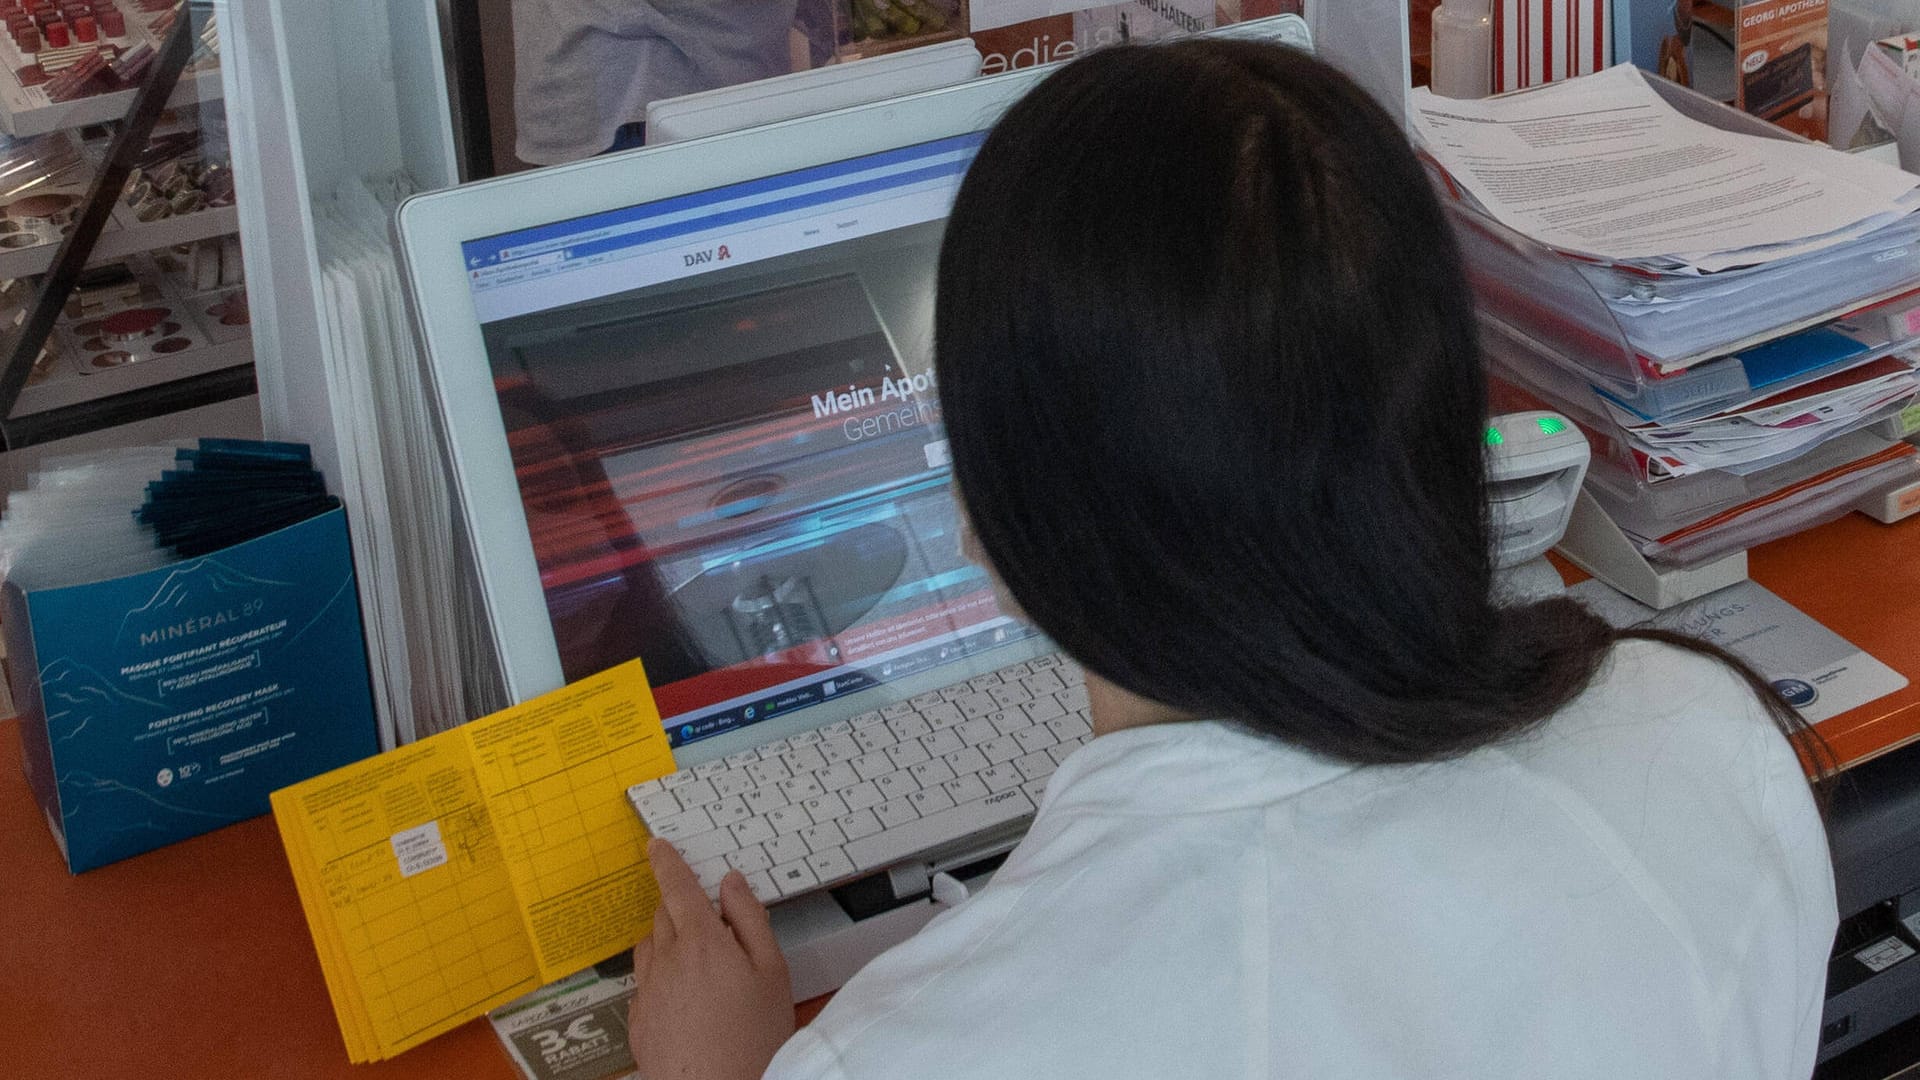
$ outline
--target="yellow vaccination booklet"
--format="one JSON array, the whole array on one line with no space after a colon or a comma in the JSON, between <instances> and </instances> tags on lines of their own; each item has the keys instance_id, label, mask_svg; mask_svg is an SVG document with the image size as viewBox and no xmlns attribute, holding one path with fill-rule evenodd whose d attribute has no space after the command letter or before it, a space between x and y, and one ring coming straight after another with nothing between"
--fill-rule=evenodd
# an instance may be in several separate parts
<instances>
[{"instance_id":1,"label":"yellow vaccination booklet","mask_svg":"<svg viewBox=\"0 0 1920 1080\"><path fill-rule=\"evenodd\" d=\"M627 786L675 771L670 749L640 663L636 660L515 707L273 793L272 806L352 1061L384 1060L510 1000L630 947L649 931L658 895L645 856L646 833L623 796Z\"/></svg>"}]
</instances>

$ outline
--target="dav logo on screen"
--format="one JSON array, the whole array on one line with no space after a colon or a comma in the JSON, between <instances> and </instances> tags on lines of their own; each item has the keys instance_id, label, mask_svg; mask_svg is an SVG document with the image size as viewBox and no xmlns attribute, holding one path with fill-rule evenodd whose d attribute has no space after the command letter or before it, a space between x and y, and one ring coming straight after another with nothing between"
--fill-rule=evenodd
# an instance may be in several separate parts
<instances>
[{"instance_id":1,"label":"dav logo on screen","mask_svg":"<svg viewBox=\"0 0 1920 1080\"><path fill-rule=\"evenodd\" d=\"M683 258L686 266L690 267L702 264L728 260L732 257L727 245L723 244L715 248L683 254Z\"/></svg>"}]
</instances>

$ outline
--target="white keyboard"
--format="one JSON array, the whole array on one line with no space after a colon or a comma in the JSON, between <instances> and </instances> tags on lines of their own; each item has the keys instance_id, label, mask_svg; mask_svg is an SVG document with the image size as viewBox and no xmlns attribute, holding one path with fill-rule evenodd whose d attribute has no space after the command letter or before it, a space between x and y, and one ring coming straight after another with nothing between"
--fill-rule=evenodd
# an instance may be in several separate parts
<instances>
[{"instance_id":1,"label":"white keyboard","mask_svg":"<svg viewBox=\"0 0 1920 1080\"><path fill-rule=\"evenodd\" d=\"M627 794L652 835L671 842L684 855L710 896L730 869L739 869L763 903L839 884L968 837L1024 824L1034 813L1047 780L1068 754L1091 737L1087 695L1079 666L1054 653L876 710L636 785Z\"/></svg>"}]
</instances>

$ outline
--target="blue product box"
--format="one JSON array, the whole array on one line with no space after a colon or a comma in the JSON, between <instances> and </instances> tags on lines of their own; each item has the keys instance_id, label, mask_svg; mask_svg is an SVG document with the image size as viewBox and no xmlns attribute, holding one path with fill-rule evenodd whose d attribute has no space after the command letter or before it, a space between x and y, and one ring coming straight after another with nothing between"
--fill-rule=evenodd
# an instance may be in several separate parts
<instances>
[{"instance_id":1,"label":"blue product box","mask_svg":"<svg viewBox=\"0 0 1920 1080\"><path fill-rule=\"evenodd\" d=\"M83 585L26 591L10 580L0 592L11 682L22 734L27 777L72 873L78 873L269 811L269 792L370 755L378 750L371 690L344 512L335 510L219 552L139 574Z\"/></svg>"}]
</instances>

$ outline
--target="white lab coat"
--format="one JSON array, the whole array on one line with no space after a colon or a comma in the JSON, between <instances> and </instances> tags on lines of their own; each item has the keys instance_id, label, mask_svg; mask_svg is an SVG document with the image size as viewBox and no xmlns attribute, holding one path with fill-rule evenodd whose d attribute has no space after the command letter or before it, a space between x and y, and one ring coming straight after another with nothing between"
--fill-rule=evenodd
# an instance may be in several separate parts
<instances>
[{"instance_id":1,"label":"white lab coat","mask_svg":"<svg viewBox=\"0 0 1920 1080\"><path fill-rule=\"evenodd\" d=\"M1826 837L1793 753L1741 682L1715 662L1662 645L1622 644L1586 693L1530 734L1451 763L1351 769L1216 722L1168 725L1105 734L1074 754L1053 777L1032 830L990 885L860 972L769 1066L769 1078L1124 1080L1128 1078L1593 1078L1597 1080L1769 1080L1807 1077L1814 1062L1827 957L1837 920Z\"/></svg>"}]
</instances>

